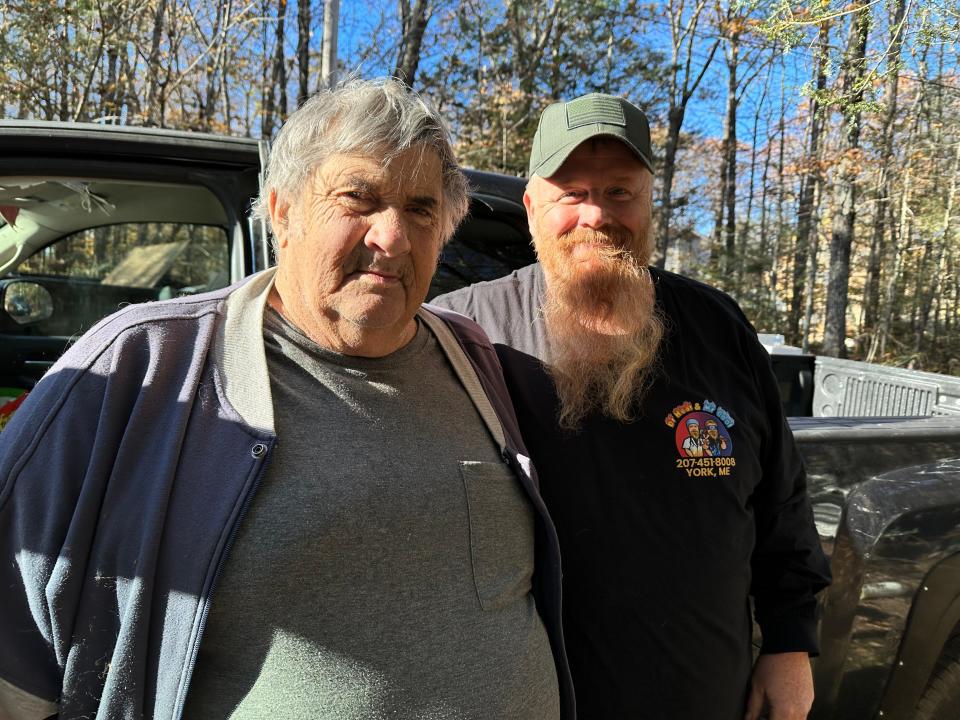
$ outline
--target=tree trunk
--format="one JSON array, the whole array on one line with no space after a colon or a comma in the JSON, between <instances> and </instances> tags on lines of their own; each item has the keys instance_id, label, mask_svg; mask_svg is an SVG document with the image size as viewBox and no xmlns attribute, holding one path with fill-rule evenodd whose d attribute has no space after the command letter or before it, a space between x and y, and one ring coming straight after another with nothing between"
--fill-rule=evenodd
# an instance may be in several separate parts
<instances>
[{"instance_id":1,"label":"tree trunk","mask_svg":"<svg viewBox=\"0 0 960 720\"><path fill-rule=\"evenodd\" d=\"M615 41L614 22L614 16L612 13L608 15L607 32L607 45L605 57L605 72L603 86L598 90L606 94L611 94L612 77L615 64L615 59L614 45Z\"/></svg>"},{"instance_id":2,"label":"tree trunk","mask_svg":"<svg viewBox=\"0 0 960 720\"><path fill-rule=\"evenodd\" d=\"M724 260L722 249L724 221L726 209L727 175L727 163L728 159L727 146L729 130L727 124L730 118L725 114L723 128L723 137L720 150L720 160L717 172L717 195L714 207L714 225L710 245L710 265L721 267Z\"/></svg>"},{"instance_id":3,"label":"tree trunk","mask_svg":"<svg viewBox=\"0 0 960 720\"><path fill-rule=\"evenodd\" d=\"M726 173L723 179L726 210L724 233L724 275L728 278L733 271L736 258L736 193L737 171L737 110L738 106L737 89L737 67L739 52L739 34L733 31L729 38L726 56L728 71L728 86L726 116L727 134L725 138L726 165Z\"/></svg>"},{"instance_id":4,"label":"tree trunk","mask_svg":"<svg viewBox=\"0 0 960 720\"><path fill-rule=\"evenodd\" d=\"M217 4L215 21L211 34L211 42L215 50L212 55L206 59L206 84L201 112L201 123L204 130L209 131L216 112L217 99L220 93L220 84L223 80L221 73L223 65L223 54L225 50L225 37L226 29L229 25L229 16L231 0L219 0Z\"/></svg>"},{"instance_id":5,"label":"tree trunk","mask_svg":"<svg viewBox=\"0 0 960 720\"><path fill-rule=\"evenodd\" d=\"M889 219L891 253L893 257L892 270L888 270L876 328L873 334L866 360L871 362L878 358L882 360L886 357L887 342L893 332L893 314L899 298L903 296L902 288L905 282L904 266L906 261L904 257L912 237L912 213L910 209L912 198L914 166L918 154L910 152L906 156L906 165L899 173L903 179L896 205L892 202L887 203ZM927 94L928 84L922 81L918 86L918 95L909 105L914 114L905 138L899 138L897 142L908 148L914 147L921 130L921 121L924 115L924 108L928 105ZM931 45L926 42L921 45L918 65L920 78L927 78L927 55ZM891 263L888 258L883 265L889 268Z\"/></svg>"},{"instance_id":6,"label":"tree trunk","mask_svg":"<svg viewBox=\"0 0 960 720\"><path fill-rule=\"evenodd\" d=\"M896 235L897 239L894 249L894 264L887 280L885 294L877 331L874 336L866 358L866 362L873 362L877 357L884 358L886 351L886 343L890 334L893 317L893 312L898 293L896 288L901 276L905 252L909 244L912 231L909 225L908 205L911 197L912 177L909 162L904 174L904 185L900 199L899 218Z\"/></svg>"},{"instance_id":7,"label":"tree trunk","mask_svg":"<svg viewBox=\"0 0 960 720\"><path fill-rule=\"evenodd\" d=\"M275 96L273 84L271 80L270 65L268 61L270 42L266 24L262 24L261 29L261 58L262 97L261 138L271 138L274 122L274 116ZM261 0L261 13L265 18L268 14L271 0Z\"/></svg>"},{"instance_id":8,"label":"tree trunk","mask_svg":"<svg viewBox=\"0 0 960 720\"><path fill-rule=\"evenodd\" d=\"M918 354L923 350L923 341L927 328L931 309L935 298L939 298L942 280L945 276L945 251L951 237L958 171L960 171L960 143L955 143L954 154L950 171L950 186L947 194L946 205L940 230L934 237L941 238L934 249L928 234L928 243L924 257L925 262L918 279L918 295L920 299L919 315L914 340L914 352ZM930 251L934 255L932 267L926 264ZM938 95L943 89L938 88Z\"/></svg>"},{"instance_id":9,"label":"tree trunk","mask_svg":"<svg viewBox=\"0 0 960 720\"><path fill-rule=\"evenodd\" d=\"M810 352L812 320L816 286L818 259L820 245L819 210L823 188L822 184L815 184L813 201L811 205L811 232L810 236L806 277L804 281L804 309L801 336L801 348L804 353Z\"/></svg>"},{"instance_id":10,"label":"tree trunk","mask_svg":"<svg viewBox=\"0 0 960 720\"><path fill-rule=\"evenodd\" d=\"M338 41L339 19L339 0L325 0L324 5L323 38L321 54L321 72L320 77L321 87L332 88L337 84L338 66Z\"/></svg>"},{"instance_id":11,"label":"tree trunk","mask_svg":"<svg viewBox=\"0 0 960 720\"><path fill-rule=\"evenodd\" d=\"M524 16L524 12L536 12L530 8L538 8L537 4L524 3L519 0L510 0L507 4L507 15L510 20L509 25L513 42L513 76L517 79L521 93L529 102L537 81L545 50L551 39L563 4L560 0L554 0L548 9L544 3L546 15ZM528 28L532 29L531 33L527 32Z\"/></svg>"},{"instance_id":12,"label":"tree trunk","mask_svg":"<svg viewBox=\"0 0 960 720\"><path fill-rule=\"evenodd\" d=\"M786 86L784 74L781 73L780 117L778 123L778 148L777 173L778 182L777 193L777 228L774 234L774 245L771 260L771 269L769 278L770 296L774 303L778 295L779 278L778 273L778 264L786 222L784 209L787 183L784 177L785 173L786 139Z\"/></svg>"},{"instance_id":13,"label":"tree trunk","mask_svg":"<svg viewBox=\"0 0 960 720\"><path fill-rule=\"evenodd\" d=\"M537 114L533 104L540 99L537 84L541 77L540 72L553 46L554 32L559 23L561 9L569 5L559 0L550 2L530 3L525 0L509 0L506 4L506 40L512 49L510 64L511 82L516 84L519 91L498 113L502 130L513 151L511 158L501 157L500 163L501 171L509 173L521 173L525 171L526 151L519 159L515 139L519 136L532 136Z\"/></svg>"},{"instance_id":14,"label":"tree trunk","mask_svg":"<svg viewBox=\"0 0 960 720\"><path fill-rule=\"evenodd\" d=\"M231 53L229 48L226 44L221 55L220 82L219 87L223 125L222 132L226 134L230 133L232 126L232 109L231 94L229 84L230 75L227 68L230 66Z\"/></svg>"},{"instance_id":15,"label":"tree trunk","mask_svg":"<svg viewBox=\"0 0 960 720\"><path fill-rule=\"evenodd\" d=\"M802 175L798 211L796 244L794 250L791 303L788 317L787 334L789 341L796 344L800 339L800 325L803 302L803 292L807 282L806 269L810 253L810 238L816 234L813 203L815 195L822 182L820 137L823 129L823 120L819 97L827 85L827 68L829 48L829 23L824 21L819 28L815 77L816 90L809 103L809 125L808 144L804 169Z\"/></svg>"},{"instance_id":16,"label":"tree trunk","mask_svg":"<svg viewBox=\"0 0 960 720\"><path fill-rule=\"evenodd\" d=\"M401 41L396 65L393 75L404 82L409 86L413 85L419 64L423 37L429 22L432 11L429 0L415 0L412 7L407 0L399 0L402 30Z\"/></svg>"},{"instance_id":17,"label":"tree trunk","mask_svg":"<svg viewBox=\"0 0 960 720\"><path fill-rule=\"evenodd\" d=\"M726 44L724 52L728 73L726 108L723 126L723 138L721 146L721 161L719 167L719 189L711 254L711 261L719 261L721 278L728 279L733 268L735 253L735 214L736 154L737 76L738 47L739 37L736 32L731 32L725 38ZM733 287L726 287L729 292Z\"/></svg>"},{"instance_id":18,"label":"tree trunk","mask_svg":"<svg viewBox=\"0 0 960 720\"><path fill-rule=\"evenodd\" d=\"M137 83L140 76L139 69L139 55L133 54L133 65L131 65L131 57L125 46L121 54L120 73L120 83L119 98L121 122L126 122L130 117L137 118L142 117L142 105Z\"/></svg>"},{"instance_id":19,"label":"tree trunk","mask_svg":"<svg viewBox=\"0 0 960 720\"><path fill-rule=\"evenodd\" d=\"M278 98L275 110L279 120L278 125L282 125L287 115L288 106L287 93L287 71L284 46L285 34L284 28L287 8L287 0L278 0L278 20L273 71L275 84L278 89Z\"/></svg>"},{"instance_id":20,"label":"tree trunk","mask_svg":"<svg viewBox=\"0 0 960 720\"><path fill-rule=\"evenodd\" d=\"M661 268L665 267L666 257L669 247L670 233L669 231L672 213L672 201L671 197L676 155L685 106L681 107L671 107L668 112L668 129L664 155L660 200L660 208L657 231L657 251L659 255L656 265Z\"/></svg>"},{"instance_id":21,"label":"tree trunk","mask_svg":"<svg viewBox=\"0 0 960 720\"><path fill-rule=\"evenodd\" d=\"M286 92L286 70L284 54L284 28L287 4L287 0L277 0L277 22L275 35L274 54L270 70L270 78L264 104L264 119L262 125L262 137L267 138L271 137L275 126L281 125L286 114L287 99Z\"/></svg>"},{"instance_id":22,"label":"tree trunk","mask_svg":"<svg viewBox=\"0 0 960 720\"><path fill-rule=\"evenodd\" d=\"M764 251L766 250L766 240L768 233L768 222L769 172L772 160L772 151L773 143L772 138L768 137L767 141L766 154L761 181L760 224L760 231L761 245Z\"/></svg>"},{"instance_id":23,"label":"tree trunk","mask_svg":"<svg viewBox=\"0 0 960 720\"><path fill-rule=\"evenodd\" d=\"M871 243L864 294L864 308L861 332L872 332L877 322L883 242L886 228L885 219L888 215L888 211L892 189L889 176L894 153L893 140L893 127L897 112L899 76L899 63L905 26L905 5L903 0L895 0L891 24L891 43L887 62L889 69L886 82L885 101L886 105L881 133L878 176L874 192L875 201Z\"/></svg>"},{"instance_id":24,"label":"tree trunk","mask_svg":"<svg viewBox=\"0 0 960 720\"><path fill-rule=\"evenodd\" d=\"M757 142L752 142L751 147L751 155L746 209L742 237L740 257L738 259L738 286L742 286L743 270L744 270L746 245L750 242L750 238L752 231L752 215L754 203L756 172L758 153ZM758 135L760 116L765 103L769 87L771 76L768 72L762 92L755 108L751 137L756 139ZM759 242L761 250L761 255L765 255L765 238L761 231ZM764 172L763 181L767 180Z\"/></svg>"},{"instance_id":25,"label":"tree trunk","mask_svg":"<svg viewBox=\"0 0 960 720\"><path fill-rule=\"evenodd\" d=\"M947 315L946 328L949 333L956 325L960 325L960 280L957 273L957 263L954 257L951 265L952 269L951 276L953 279L953 313Z\"/></svg>"},{"instance_id":26,"label":"tree trunk","mask_svg":"<svg viewBox=\"0 0 960 720\"><path fill-rule=\"evenodd\" d=\"M165 15L167 4L166 0L158 0L153 19L153 25L150 48L147 65L147 81L144 123L148 126L163 125L162 117L159 111L159 102L158 97L163 91L163 83L160 77L161 66L160 59L160 49L165 27Z\"/></svg>"},{"instance_id":27,"label":"tree trunk","mask_svg":"<svg viewBox=\"0 0 960 720\"><path fill-rule=\"evenodd\" d=\"M233 23L233 14L232 0L225 0L224 14L221 35L216 56L216 63L218 80L217 89L220 96L223 116L221 133L229 133L232 126L232 112L230 98L229 79L230 75L228 68L231 51L227 41L227 37ZM211 120L215 114L215 106L211 104Z\"/></svg>"},{"instance_id":28,"label":"tree trunk","mask_svg":"<svg viewBox=\"0 0 960 720\"><path fill-rule=\"evenodd\" d=\"M118 117L118 97L119 51L113 38L106 43L106 78L102 79L100 98L100 107L93 112L94 117L111 124L116 124ZM108 7L101 14L103 35L113 35L116 31L115 25L118 21L116 8ZM97 58L98 63L101 58Z\"/></svg>"},{"instance_id":29,"label":"tree trunk","mask_svg":"<svg viewBox=\"0 0 960 720\"><path fill-rule=\"evenodd\" d=\"M58 68L59 74L59 113L56 119L64 121L71 120L69 89L69 77L71 65L70 60L70 41L69 30L71 23L69 4L65 4L62 19L62 26L60 36L60 51L64 60L62 66Z\"/></svg>"},{"instance_id":30,"label":"tree trunk","mask_svg":"<svg viewBox=\"0 0 960 720\"><path fill-rule=\"evenodd\" d=\"M674 167L682 123L688 101L699 85L712 61L720 42L718 38L713 44L699 69L694 68L692 63L694 42L697 38L696 30L700 16L705 6L705 0L699 0L684 22L684 1L669 0L668 7L670 17L671 39L670 89L668 113L668 124L663 165L656 247L657 255L656 265L662 269L665 265L670 242L670 223L672 215L672 188Z\"/></svg>"},{"instance_id":31,"label":"tree trunk","mask_svg":"<svg viewBox=\"0 0 960 720\"><path fill-rule=\"evenodd\" d=\"M851 113L844 113L846 126L840 148L841 156L834 187L834 214L832 226L826 305L826 323L822 352L827 356L840 357L845 354L846 320L850 259L856 216L856 181L859 170L860 156L859 149L861 113L858 106L863 96L862 78L864 73L866 45L870 22L869 7L861 5L852 13L843 77L843 94L854 109Z\"/></svg>"},{"instance_id":32,"label":"tree trunk","mask_svg":"<svg viewBox=\"0 0 960 720\"><path fill-rule=\"evenodd\" d=\"M298 0L298 39L297 52L298 74L298 86L297 107L303 104L309 95L310 33L311 29L311 0Z\"/></svg>"}]
</instances>

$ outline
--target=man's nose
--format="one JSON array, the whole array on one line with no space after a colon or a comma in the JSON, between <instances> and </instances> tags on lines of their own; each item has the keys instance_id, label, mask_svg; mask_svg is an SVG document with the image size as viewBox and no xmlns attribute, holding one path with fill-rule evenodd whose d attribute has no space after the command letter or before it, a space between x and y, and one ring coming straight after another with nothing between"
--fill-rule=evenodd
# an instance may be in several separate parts
<instances>
[{"instance_id":1,"label":"man's nose","mask_svg":"<svg viewBox=\"0 0 960 720\"><path fill-rule=\"evenodd\" d=\"M399 209L392 207L387 207L371 216L371 225L363 241L367 247L388 257L402 256L410 251L410 243L403 217Z\"/></svg>"},{"instance_id":2,"label":"man's nose","mask_svg":"<svg viewBox=\"0 0 960 720\"><path fill-rule=\"evenodd\" d=\"M594 229L598 229L609 223L606 210L603 204L599 201L592 198L588 198L579 205L579 226Z\"/></svg>"}]
</instances>

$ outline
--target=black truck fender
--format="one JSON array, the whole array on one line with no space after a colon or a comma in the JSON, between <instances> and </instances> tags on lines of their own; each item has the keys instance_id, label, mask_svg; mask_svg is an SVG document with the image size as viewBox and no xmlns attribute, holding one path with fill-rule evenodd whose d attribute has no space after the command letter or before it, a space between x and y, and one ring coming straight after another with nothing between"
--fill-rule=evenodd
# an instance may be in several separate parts
<instances>
[{"instance_id":1,"label":"black truck fender","mask_svg":"<svg viewBox=\"0 0 960 720\"><path fill-rule=\"evenodd\" d=\"M960 552L940 562L925 576L912 605L897 660L894 665L881 704L882 717L896 720L912 718L917 702L927 685L947 641L960 628Z\"/></svg>"},{"instance_id":2,"label":"black truck fender","mask_svg":"<svg viewBox=\"0 0 960 720\"><path fill-rule=\"evenodd\" d=\"M832 557L834 581L824 596L821 629L822 654L815 666L816 700L811 718L909 717L960 611L960 459L902 468L870 478L851 490L842 510Z\"/></svg>"}]
</instances>

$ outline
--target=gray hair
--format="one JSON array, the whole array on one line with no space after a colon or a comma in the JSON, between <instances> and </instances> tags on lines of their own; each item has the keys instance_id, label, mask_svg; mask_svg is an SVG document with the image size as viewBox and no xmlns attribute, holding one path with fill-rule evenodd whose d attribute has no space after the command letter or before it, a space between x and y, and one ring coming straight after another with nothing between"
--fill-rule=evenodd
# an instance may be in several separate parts
<instances>
[{"instance_id":1,"label":"gray hair","mask_svg":"<svg viewBox=\"0 0 960 720\"><path fill-rule=\"evenodd\" d=\"M398 80L390 78L374 80L349 79L332 89L320 91L312 96L286 120L272 145L261 193L251 207L252 218L270 223L267 199L271 190L289 198L297 197L314 171L331 157L340 154L359 154L378 157L385 163L412 147L434 150L440 159L444 200L442 208L446 241L467 214L469 203L467 180L456 162L447 128L439 114L427 101Z\"/></svg>"}]
</instances>

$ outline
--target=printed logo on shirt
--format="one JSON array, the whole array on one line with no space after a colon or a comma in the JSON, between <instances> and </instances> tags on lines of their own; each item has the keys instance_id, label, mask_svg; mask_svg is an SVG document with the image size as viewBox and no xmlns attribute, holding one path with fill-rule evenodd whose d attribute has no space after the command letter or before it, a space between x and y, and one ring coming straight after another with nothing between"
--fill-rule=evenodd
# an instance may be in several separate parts
<instances>
[{"instance_id":1,"label":"printed logo on shirt","mask_svg":"<svg viewBox=\"0 0 960 720\"><path fill-rule=\"evenodd\" d=\"M679 456L675 466L689 477L722 477L731 475L736 462L733 452L733 441L729 431L735 424L735 420L728 411L711 400L705 399L701 402L686 401L676 406L665 417L664 423L674 431L674 439Z\"/></svg>"}]
</instances>

